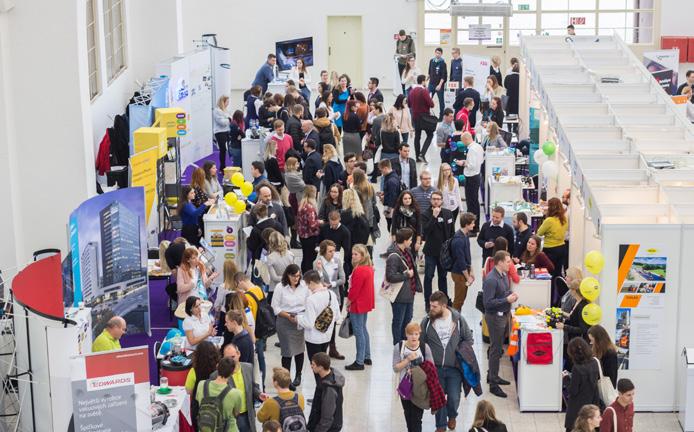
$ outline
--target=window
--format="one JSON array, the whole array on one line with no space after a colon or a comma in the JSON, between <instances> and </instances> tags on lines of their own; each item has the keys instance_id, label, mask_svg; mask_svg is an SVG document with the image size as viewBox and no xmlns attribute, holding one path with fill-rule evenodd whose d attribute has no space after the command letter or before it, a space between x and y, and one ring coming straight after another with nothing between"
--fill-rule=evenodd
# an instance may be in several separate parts
<instances>
[{"instance_id":1,"label":"window","mask_svg":"<svg viewBox=\"0 0 694 432\"><path fill-rule=\"evenodd\" d=\"M94 99L100 92L100 79L99 56L97 40L96 13L96 0L87 0L86 5L87 40L88 60L88 74L90 99Z\"/></svg>"},{"instance_id":2,"label":"window","mask_svg":"<svg viewBox=\"0 0 694 432\"><path fill-rule=\"evenodd\" d=\"M504 39L504 17L482 17L472 16L470 17L457 17L457 41L459 45L482 45L486 46L497 45L503 45ZM487 40L470 40L470 25L491 25L491 38ZM469 2L490 3L498 3L498 0L473 0Z\"/></svg>"},{"instance_id":3,"label":"window","mask_svg":"<svg viewBox=\"0 0 694 432\"><path fill-rule=\"evenodd\" d=\"M107 73L107 78L109 83L123 70L126 68L126 49L124 7L123 0L103 0L104 31L105 39L105 46Z\"/></svg>"}]
</instances>

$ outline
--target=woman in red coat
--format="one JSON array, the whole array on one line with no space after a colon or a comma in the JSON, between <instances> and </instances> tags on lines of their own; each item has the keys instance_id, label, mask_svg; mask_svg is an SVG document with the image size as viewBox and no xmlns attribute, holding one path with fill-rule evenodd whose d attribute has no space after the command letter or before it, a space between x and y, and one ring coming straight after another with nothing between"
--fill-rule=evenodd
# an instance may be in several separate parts
<instances>
[{"instance_id":1,"label":"woman in red coat","mask_svg":"<svg viewBox=\"0 0 694 432\"><path fill-rule=\"evenodd\" d=\"M369 253L365 245L357 244L352 247L352 259L353 271L351 272L347 304L349 315L356 341L356 358L355 362L345 367L346 370L363 370L365 365L372 365L371 358L369 336L367 328L367 314L375 308L374 270Z\"/></svg>"}]
</instances>

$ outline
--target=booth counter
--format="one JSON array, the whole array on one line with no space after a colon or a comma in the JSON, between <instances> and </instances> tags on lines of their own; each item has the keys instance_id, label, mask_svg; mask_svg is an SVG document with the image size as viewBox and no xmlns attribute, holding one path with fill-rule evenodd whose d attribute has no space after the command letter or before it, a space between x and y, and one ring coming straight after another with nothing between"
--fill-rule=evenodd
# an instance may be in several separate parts
<instances>
[{"instance_id":1,"label":"booth counter","mask_svg":"<svg viewBox=\"0 0 694 432\"><path fill-rule=\"evenodd\" d=\"M166 424L156 430L160 432L182 432L193 431L190 408L190 397L187 393L185 387L177 386L171 386L171 391L168 395L164 395L157 393L155 395L155 401L164 403L169 408L169 417Z\"/></svg>"},{"instance_id":2,"label":"booth counter","mask_svg":"<svg viewBox=\"0 0 694 432\"><path fill-rule=\"evenodd\" d=\"M220 205L216 205L212 207L203 217L205 229L205 240L214 255L213 261L215 269L219 274L216 281L221 283L223 279L223 267L225 259L232 259L239 263L245 263L245 236L243 235L244 219L242 215L232 214L232 210L220 201ZM225 208L220 209L221 204Z\"/></svg>"},{"instance_id":3,"label":"booth counter","mask_svg":"<svg viewBox=\"0 0 694 432\"><path fill-rule=\"evenodd\" d=\"M551 279L531 279L527 277L522 277L518 285L516 284L512 287L512 291L519 294L519 299L516 305L520 305L521 304L530 307L531 309L542 310L550 306L551 302Z\"/></svg>"}]
</instances>

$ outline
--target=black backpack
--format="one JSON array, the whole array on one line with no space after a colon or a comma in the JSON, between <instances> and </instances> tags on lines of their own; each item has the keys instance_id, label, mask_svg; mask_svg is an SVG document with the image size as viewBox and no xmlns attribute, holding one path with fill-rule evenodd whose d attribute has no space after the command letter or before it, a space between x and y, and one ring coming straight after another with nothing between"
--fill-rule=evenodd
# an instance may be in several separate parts
<instances>
[{"instance_id":1,"label":"black backpack","mask_svg":"<svg viewBox=\"0 0 694 432\"><path fill-rule=\"evenodd\" d=\"M210 396L209 391L209 384L211 380L205 380L203 390L203 397L199 404L197 424L199 432L226 432L227 426L224 415L223 403L224 399L231 389L231 386L226 386L218 396Z\"/></svg>"},{"instance_id":2,"label":"black backpack","mask_svg":"<svg viewBox=\"0 0 694 432\"><path fill-rule=\"evenodd\" d=\"M275 316L271 307L266 298L258 299L254 293L247 291L246 293L252 297L256 301L257 307L257 312L255 320L255 337L258 339L264 339L273 335L276 333L275 322Z\"/></svg>"},{"instance_id":3,"label":"black backpack","mask_svg":"<svg viewBox=\"0 0 694 432\"><path fill-rule=\"evenodd\" d=\"M446 271L450 271L453 267L455 259L452 249L452 243L457 234L456 233L449 239L443 242L439 259L442 267Z\"/></svg>"}]
</instances>

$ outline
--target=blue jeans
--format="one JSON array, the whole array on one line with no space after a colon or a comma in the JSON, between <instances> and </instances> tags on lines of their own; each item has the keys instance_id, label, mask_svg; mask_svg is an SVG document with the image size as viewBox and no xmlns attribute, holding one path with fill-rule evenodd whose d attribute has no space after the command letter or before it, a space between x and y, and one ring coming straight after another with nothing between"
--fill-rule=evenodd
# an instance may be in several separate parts
<instances>
[{"instance_id":1,"label":"blue jeans","mask_svg":"<svg viewBox=\"0 0 694 432\"><path fill-rule=\"evenodd\" d=\"M447 402L445 407L436 412L435 417L437 428L446 428L448 419L454 419L457 417L461 394L462 380L463 378L460 370L454 367L447 367L437 367L439 379L441 385L447 398Z\"/></svg>"},{"instance_id":2,"label":"blue jeans","mask_svg":"<svg viewBox=\"0 0 694 432\"><path fill-rule=\"evenodd\" d=\"M349 314L356 342L356 363L362 365L363 365L365 359L371 359L370 346L370 340L367 327L367 323L368 313L351 313Z\"/></svg>"},{"instance_id":3,"label":"blue jeans","mask_svg":"<svg viewBox=\"0 0 694 432\"><path fill-rule=\"evenodd\" d=\"M413 303L400 303L396 302L391 304L393 316L391 328L394 345L398 343L406 338L405 331L406 324L409 324L413 316Z\"/></svg>"},{"instance_id":4,"label":"blue jeans","mask_svg":"<svg viewBox=\"0 0 694 432\"><path fill-rule=\"evenodd\" d=\"M429 83L428 90L432 98L435 93L438 97L439 107L439 121L442 121L443 117L443 113L445 108L444 99L444 86L442 85L441 89L437 91L436 90L436 86Z\"/></svg>"},{"instance_id":5,"label":"blue jeans","mask_svg":"<svg viewBox=\"0 0 694 432\"><path fill-rule=\"evenodd\" d=\"M238 167L242 167L242 150L240 149L236 149L229 147L228 150L229 150L229 154L232 160L232 165L230 166Z\"/></svg>"},{"instance_id":6,"label":"blue jeans","mask_svg":"<svg viewBox=\"0 0 694 432\"><path fill-rule=\"evenodd\" d=\"M432 293L432 283L435 271L437 272L438 278L438 290L447 295L447 273L441 265L439 257L429 256L425 255L425 262L424 291L425 307L428 312L429 306L429 300Z\"/></svg>"},{"instance_id":7,"label":"blue jeans","mask_svg":"<svg viewBox=\"0 0 694 432\"><path fill-rule=\"evenodd\" d=\"M255 346L258 359L258 365L261 376L262 383L261 384L261 388L264 392L265 388L266 367L264 352L266 343L266 339L256 339Z\"/></svg>"}]
</instances>

